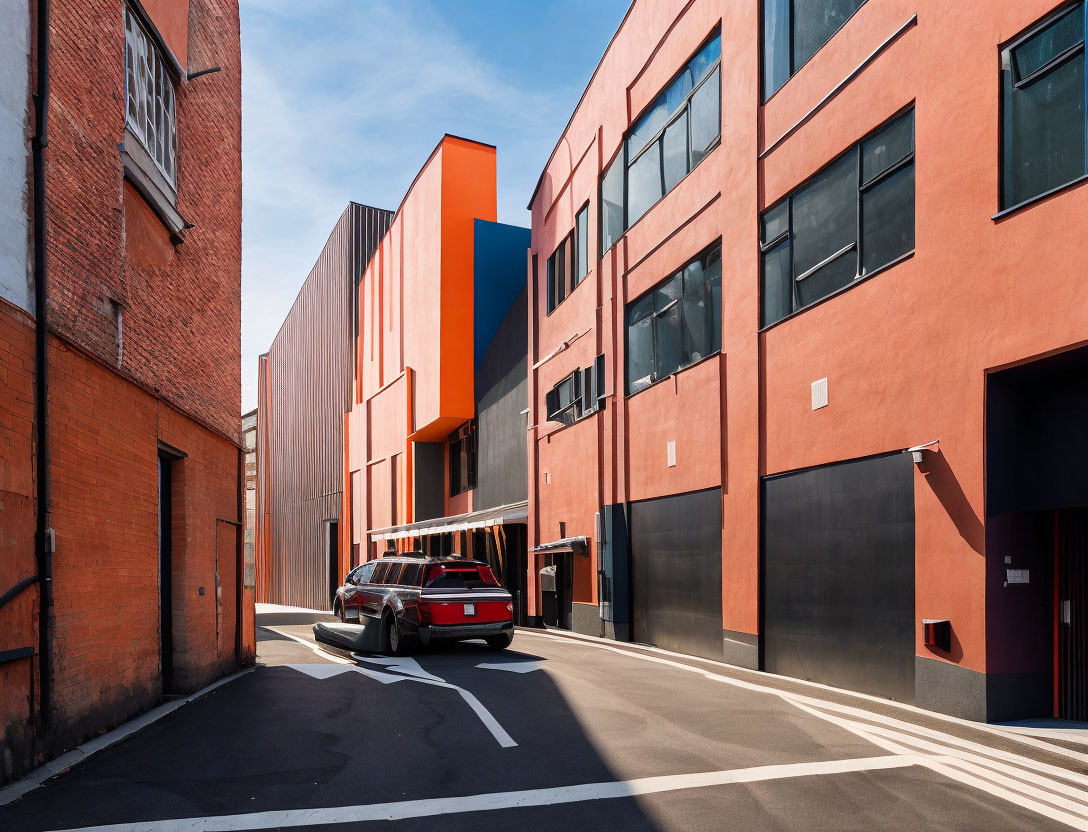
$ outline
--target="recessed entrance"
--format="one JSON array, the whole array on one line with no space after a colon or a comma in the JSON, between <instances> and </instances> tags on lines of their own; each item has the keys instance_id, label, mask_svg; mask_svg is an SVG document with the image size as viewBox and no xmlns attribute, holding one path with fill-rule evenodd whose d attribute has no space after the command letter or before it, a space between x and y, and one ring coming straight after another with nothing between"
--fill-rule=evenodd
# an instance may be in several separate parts
<instances>
[{"instance_id":1,"label":"recessed entrance","mask_svg":"<svg viewBox=\"0 0 1088 832\"><path fill-rule=\"evenodd\" d=\"M987 695L990 720L1051 716L1078 721L1088 720L1088 428L1088 349L1081 348L989 375L987 386L987 506L986 529L987 592Z\"/></svg>"}]
</instances>

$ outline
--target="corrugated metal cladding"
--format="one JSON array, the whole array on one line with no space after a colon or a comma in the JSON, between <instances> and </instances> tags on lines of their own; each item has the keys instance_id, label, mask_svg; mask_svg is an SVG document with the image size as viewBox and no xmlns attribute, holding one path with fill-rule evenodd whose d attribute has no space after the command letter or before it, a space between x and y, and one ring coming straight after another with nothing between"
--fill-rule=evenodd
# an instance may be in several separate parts
<instances>
[{"instance_id":1,"label":"corrugated metal cladding","mask_svg":"<svg viewBox=\"0 0 1088 832\"><path fill-rule=\"evenodd\" d=\"M260 479L258 516L266 516L266 531L261 537L258 601L329 610L331 587L339 584L338 531L327 526L340 520L344 473L343 460L344 417L351 403L356 295L361 276L392 219L392 212L351 203L340 218L267 353L267 368L258 413L259 449L268 457L258 465Z\"/></svg>"}]
</instances>

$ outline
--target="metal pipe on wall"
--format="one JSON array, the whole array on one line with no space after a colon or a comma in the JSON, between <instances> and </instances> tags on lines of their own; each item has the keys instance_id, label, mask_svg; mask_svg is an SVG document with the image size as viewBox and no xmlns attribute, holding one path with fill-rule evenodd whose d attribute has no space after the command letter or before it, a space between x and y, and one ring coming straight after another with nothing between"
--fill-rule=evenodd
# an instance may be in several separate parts
<instances>
[{"instance_id":1,"label":"metal pipe on wall","mask_svg":"<svg viewBox=\"0 0 1088 832\"><path fill-rule=\"evenodd\" d=\"M34 218L33 223L35 318L35 405L36 439L35 447L37 496L36 515L36 550L40 583L39 626L39 722L43 730L49 727L52 696L52 648L51 625L53 602L52 575L53 531L49 524L50 513L51 482L50 478L47 341L46 274L47 261L45 237L46 211L45 172L45 150L48 145L47 122L49 94L50 0L37 0L36 36L37 68L36 91L33 97L35 112L35 133L32 141Z\"/></svg>"}]
</instances>

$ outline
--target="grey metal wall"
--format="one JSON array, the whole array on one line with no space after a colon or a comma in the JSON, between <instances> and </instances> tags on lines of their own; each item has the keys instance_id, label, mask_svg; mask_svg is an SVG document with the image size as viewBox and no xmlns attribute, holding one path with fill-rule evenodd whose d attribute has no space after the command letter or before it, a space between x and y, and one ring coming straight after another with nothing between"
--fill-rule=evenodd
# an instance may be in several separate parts
<instances>
[{"instance_id":1,"label":"grey metal wall","mask_svg":"<svg viewBox=\"0 0 1088 832\"><path fill-rule=\"evenodd\" d=\"M474 496L474 508L481 509L527 500L527 421L523 412L527 407L527 292L523 291L509 309L476 370L476 395L478 426L477 447L477 486Z\"/></svg>"},{"instance_id":2,"label":"grey metal wall","mask_svg":"<svg viewBox=\"0 0 1088 832\"><path fill-rule=\"evenodd\" d=\"M913 703L915 696L915 556L914 469L910 454L895 454L834 464L769 478L763 482L764 541L761 566L764 669L771 672L821 682Z\"/></svg>"},{"instance_id":3,"label":"grey metal wall","mask_svg":"<svg viewBox=\"0 0 1088 832\"><path fill-rule=\"evenodd\" d=\"M634 640L681 652L713 659L722 659L722 493L720 488L705 490L630 503L630 569L632 585L632 620Z\"/></svg>"},{"instance_id":4,"label":"grey metal wall","mask_svg":"<svg viewBox=\"0 0 1088 832\"><path fill-rule=\"evenodd\" d=\"M345 413L351 405L354 344L354 308L359 278L392 219L392 212L351 203L340 218L268 351L267 404L258 415L258 429L265 440L258 445L269 457L259 465L259 474L267 480L257 492L266 505L258 506L258 517L268 512L270 523L264 556L268 584L257 600L328 610L330 581L325 522L340 520L344 470L343 443Z\"/></svg>"}]
</instances>

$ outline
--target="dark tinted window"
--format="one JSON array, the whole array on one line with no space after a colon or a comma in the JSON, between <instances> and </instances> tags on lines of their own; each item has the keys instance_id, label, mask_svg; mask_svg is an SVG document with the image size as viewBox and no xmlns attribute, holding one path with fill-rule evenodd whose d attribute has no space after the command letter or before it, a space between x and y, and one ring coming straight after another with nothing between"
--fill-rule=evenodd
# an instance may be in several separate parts
<instances>
[{"instance_id":1,"label":"dark tinted window","mask_svg":"<svg viewBox=\"0 0 1088 832\"><path fill-rule=\"evenodd\" d=\"M399 568L399 564L383 560L379 560L370 581L373 584L382 584L387 583L387 578L391 571Z\"/></svg>"},{"instance_id":2,"label":"dark tinted window","mask_svg":"<svg viewBox=\"0 0 1088 832\"><path fill-rule=\"evenodd\" d=\"M399 577L399 584L406 586L420 586L423 574L423 564L419 563L407 563L404 567Z\"/></svg>"},{"instance_id":3,"label":"dark tinted window","mask_svg":"<svg viewBox=\"0 0 1088 832\"><path fill-rule=\"evenodd\" d=\"M555 421L570 425L582 415L582 399L581 370L575 370L572 374L566 377L552 388L546 396L547 416L549 421Z\"/></svg>"},{"instance_id":4,"label":"dark tinted window","mask_svg":"<svg viewBox=\"0 0 1088 832\"><path fill-rule=\"evenodd\" d=\"M720 241L647 293L629 304L626 310L626 359L627 391L629 395L640 391L654 382L719 351L721 347L721 246Z\"/></svg>"},{"instance_id":5,"label":"dark tinted window","mask_svg":"<svg viewBox=\"0 0 1088 832\"><path fill-rule=\"evenodd\" d=\"M912 110L872 134L817 173L790 196L765 211L760 219L762 325L766 326L849 285L857 278L887 265L914 249L914 115Z\"/></svg>"},{"instance_id":6,"label":"dark tinted window","mask_svg":"<svg viewBox=\"0 0 1088 832\"><path fill-rule=\"evenodd\" d=\"M470 588L479 588L498 585L489 568L475 565L438 565L430 568L427 574L425 586L429 588L461 589Z\"/></svg>"},{"instance_id":7,"label":"dark tinted window","mask_svg":"<svg viewBox=\"0 0 1088 832\"><path fill-rule=\"evenodd\" d=\"M864 0L763 0L763 27L762 38L763 60L763 95L765 100L784 84L847 20L863 4Z\"/></svg>"},{"instance_id":8,"label":"dark tinted window","mask_svg":"<svg viewBox=\"0 0 1088 832\"><path fill-rule=\"evenodd\" d=\"M1026 38L1013 43L1002 53L1002 179L1002 207L1011 207L1076 179L1088 172L1086 164L1085 71L1085 4L1079 4Z\"/></svg>"},{"instance_id":9,"label":"dark tinted window","mask_svg":"<svg viewBox=\"0 0 1088 832\"><path fill-rule=\"evenodd\" d=\"M355 577L356 583L360 584L370 582L372 579L377 563L372 561L362 565L356 570Z\"/></svg>"},{"instance_id":10,"label":"dark tinted window","mask_svg":"<svg viewBox=\"0 0 1088 832\"><path fill-rule=\"evenodd\" d=\"M450 494L454 495L475 488L477 455L476 436L476 424L474 420L466 423L448 437L449 445L449 481Z\"/></svg>"},{"instance_id":11,"label":"dark tinted window","mask_svg":"<svg viewBox=\"0 0 1088 832\"><path fill-rule=\"evenodd\" d=\"M620 150L601 178L601 252L607 251L623 233L670 190L717 145L721 128L721 37L718 33L704 45L628 130Z\"/></svg>"}]
</instances>

